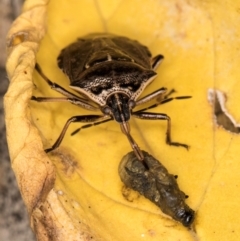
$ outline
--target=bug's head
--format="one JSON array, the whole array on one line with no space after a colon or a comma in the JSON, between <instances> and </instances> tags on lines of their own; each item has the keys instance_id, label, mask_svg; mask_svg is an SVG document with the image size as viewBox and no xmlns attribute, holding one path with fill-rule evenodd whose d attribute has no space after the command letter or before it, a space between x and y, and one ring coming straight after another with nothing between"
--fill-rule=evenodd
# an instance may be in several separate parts
<instances>
[{"instance_id":1,"label":"bug's head","mask_svg":"<svg viewBox=\"0 0 240 241\"><path fill-rule=\"evenodd\" d=\"M115 121L116 121L119 123L127 122L130 118L131 114L131 110L135 107L135 101L131 100L129 96L124 93L120 93L118 92L116 93L111 95L107 98L106 105L102 108L102 112L107 115L109 115L113 117Z\"/></svg>"}]
</instances>

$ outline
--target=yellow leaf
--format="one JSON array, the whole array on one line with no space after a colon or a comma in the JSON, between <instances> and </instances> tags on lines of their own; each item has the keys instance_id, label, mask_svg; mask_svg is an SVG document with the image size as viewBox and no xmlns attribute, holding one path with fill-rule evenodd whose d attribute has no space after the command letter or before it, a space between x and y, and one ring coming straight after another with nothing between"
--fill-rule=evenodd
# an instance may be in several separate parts
<instances>
[{"instance_id":1,"label":"yellow leaf","mask_svg":"<svg viewBox=\"0 0 240 241\"><path fill-rule=\"evenodd\" d=\"M8 52L7 68L10 84L4 100L5 104L7 135L12 164L37 237L41 240L112 240L116 241L135 240L185 240L223 240L234 241L239 239L239 218L240 208L239 181L239 136L217 127L214 121L212 106L208 103L207 92L210 87L222 90L228 97L227 108L236 120L240 120L236 105L240 102L239 85L240 68L238 68L240 32L239 7L237 1L165 0L132 0L112 1L74 0L64 1L30 0L25 2L22 14L13 24L7 38ZM153 55L163 54L165 58L158 70L158 76L144 93L145 95L161 87L176 90L178 96L191 95L192 99L176 100L156 108L154 112L167 113L172 119L172 140L191 145L190 151L166 145L165 141L166 123L131 119L131 132L140 147L158 159L170 172L179 176L178 183L181 189L189 196L188 205L197 212L193 231L190 231L160 211L160 209L144 197L136 196L132 202L127 201L122 194L123 185L118 174L118 166L123 156L131 150L128 140L122 133L117 123L111 122L84 130L73 136L69 134L81 125L72 123L59 149L47 155L43 150L53 145L69 117L92 113L67 103L35 103L30 100L32 95L46 97L61 96L50 88L34 69L36 58L44 73L48 78L69 90L69 81L57 66L57 57L60 50L80 37L93 32L109 32L135 39L149 47Z\"/></svg>"}]
</instances>

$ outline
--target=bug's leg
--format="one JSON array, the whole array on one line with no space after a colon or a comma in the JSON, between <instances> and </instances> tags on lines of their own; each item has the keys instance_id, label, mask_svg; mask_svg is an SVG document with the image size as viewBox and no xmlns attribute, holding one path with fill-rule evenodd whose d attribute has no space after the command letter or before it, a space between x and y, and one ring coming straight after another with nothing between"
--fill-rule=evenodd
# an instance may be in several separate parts
<instances>
[{"instance_id":1,"label":"bug's leg","mask_svg":"<svg viewBox=\"0 0 240 241\"><path fill-rule=\"evenodd\" d=\"M146 112L136 111L138 112L133 112L132 115L137 118L141 119L154 120L166 120L167 122L166 140L166 142L168 145L181 146L187 149L190 147L188 145L176 142L173 142L171 139L171 120L169 116L163 113L156 113Z\"/></svg>"},{"instance_id":2,"label":"bug's leg","mask_svg":"<svg viewBox=\"0 0 240 241\"><path fill-rule=\"evenodd\" d=\"M76 122L91 122L93 123L89 124L89 127L94 125L94 122L104 122L108 119L111 120L109 116L95 115L85 115L81 116L74 116L69 119L68 120L64 126L58 138L51 148L46 149L45 152L47 153L54 150L55 149L60 145L70 124Z\"/></svg>"},{"instance_id":3,"label":"bug's leg","mask_svg":"<svg viewBox=\"0 0 240 241\"><path fill-rule=\"evenodd\" d=\"M152 57L151 63L153 71L154 70L158 69L157 68L163 60L164 58L164 56L159 54L160 55L158 55L153 58Z\"/></svg>"},{"instance_id":4,"label":"bug's leg","mask_svg":"<svg viewBox=\"0 0 240 241\"><path fill-rule=\"evenodd\" d=\"M33 96L32 95L31 100L38 102L69 102L69 99L71 98L63 97L39 97Z\"/></svg>"},{"instance_id":5,"label":"bug's leg","mask_svg":"<svg viewBox=\"0 0 240 241\"><path fill-rule=\"evenodd\" d=\"M79 100L82 100L84 102L89 102L89 100L84 98L80 97L79 96L72 93L56 83L52 82L43 72L40 66L36 63L35 68L40 75L46 82L50 87L52 89L55 91L56 91L67 97L71 98L75 98ZM80 95L82 94L80 93L79 93Z\"/></svg>"},{"instance_id":6,"label":"bug's leg","mask_svg":"<svg viewBox=\"0 0 240 241\"><path fill-rule=\"evenodd\" d=\"M68 99L67 101L71 103L82 107L83 108L90 110L96 110L100 109L94 106L95 105L90 104L88 100L80 97L68 91L59 85L51 81L43 72L40 66L36 63L35 68L40 75L52 89L58 92L67 97L68 97ZM50 101L51 97L38 97L33 96L32 99L33 100L40 102L51 102L55 100ZM63 100L64 99L60 100L63 101ZM45 98L45 100L43 99ZM57 99L56 97L55 99Z\"/></svg>"},{"instance_id":7,"label":"bug's leg","mask_svg":"<svg viewBox=\"0 0 240 241\"><path fill-rule=\"evenodd\" d=\"M46 82L51 88L52 89L58 92L67 97L72 98L77 98L79 99L80 97L68 91L59 85L51 81L43 72L40 66L36 63L35 68L39 74ZM87 101L86 99L85 101Z\"/></svg>"}]
</instances>

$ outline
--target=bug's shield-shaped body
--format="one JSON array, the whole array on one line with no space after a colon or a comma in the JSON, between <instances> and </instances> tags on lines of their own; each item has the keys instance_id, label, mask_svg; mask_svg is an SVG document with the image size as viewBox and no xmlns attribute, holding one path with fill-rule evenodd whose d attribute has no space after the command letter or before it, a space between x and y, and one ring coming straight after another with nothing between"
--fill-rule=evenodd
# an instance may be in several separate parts
<instances>
[{"instance_id":1,"label":"bug's shield-shaped body","mask_svg":"<svg viewBox=\"0 0 240 241\"><path fill-rule=\"evenodd\" d=\"M125 156L123 158L119 166L119 174L124 184L128 187L138 192L143 195L154 203L166 214L170 215L174 219L180 222L185 226L189 227L194 220L194 212L185 202L186 195L179 188L174 175L168 173L167 169L157 160L146 152L142 151L144 156L144 162L139 162L133 152L129 153Z\"/></svg>"},{"instance_id":2,"label":"bug's shield-shaped body","mask_svg":"<svg viewBox=\"0 0 240 241\"><path fill-rule=\"evenodd\" d=\"M124 37L107 34L92 34L80 39L76 42L68 46L62 50L58 58L58 65L70 79L70 87L74 89L96 104L103 114L116 121L120 124L121 131L126 135L133 149L139 160L143 160L143 156L140 149L130 134L130 127L128 122L132 114L132 109L138 104L136 100L149 83L156 77L156 73L153 69L159 64L163 56L159 55L152 59L149 50L138 42ZM165 90L157 90L161 93Z\"/></svg>"},{"instance_id":3,"label":"bug's shield-shaped body","mask_svg":"<svg viewBox=\"0 0 240 241\"><path fill-rule=\"evenodd\" d=\"M76 42L63 49L58 58L58 65L69 78L71 83L70 87L87 96L96 103L97 103L101 106L106 106L108 97L116 93L121 93L128 97L127 100L136 100L148 84L152 81L156 74L152 69L151 62L151 54L147 48L136 41L124 37L107 34L98 34L96 35L90 35L84 38L81 38Z\"/></svg>"},{"instance_id":4,"label":"bug's shield-shaped body","mask_svg":"<svg viewBox=\"0 0 240 241\"><path fill-rule=\"evenodd\" d=\"M56 83L52 82L43 72L38 64L35 66L37 71L52 89L60 93L65 97L61 98L47 97L37 97L33 96L32 100L40 102L65 101L91 111L101 111L103 115L81 115L73 116L67 120L58 138L51 148L44 150L47 152L54 150L60 145L70 124L75 122L84 123L89 123L77 129L74 133L75 134L82 129L114 120L119 123L121 130L126 136L139 161L143 161L144 157L136 142L131 135L129 121L131 117L150 120L164 120L168 122L166 136L166 143L170 145L181 146L188 149L188 145L171 141L171 121L169 116L163 113L159 113L147 112L147 110L154 108L160 104L165 103L173 99L165 96L167 89L163 87L158 89L142 98L138 98L143 91L152 81L157 75L155 71L164 57L160 54L152 58L150 51L144 46L137 41L125 37L108 34L91 34L80 39L63 49L58 57L58 65L68 77L70 81L70 87L77 91L77 95L73 94ZM135 107L140 106L152 100L158 101L156 104L134 111ZM184 98L190 98L186 95Z\"/></svg>"}]
</instances>

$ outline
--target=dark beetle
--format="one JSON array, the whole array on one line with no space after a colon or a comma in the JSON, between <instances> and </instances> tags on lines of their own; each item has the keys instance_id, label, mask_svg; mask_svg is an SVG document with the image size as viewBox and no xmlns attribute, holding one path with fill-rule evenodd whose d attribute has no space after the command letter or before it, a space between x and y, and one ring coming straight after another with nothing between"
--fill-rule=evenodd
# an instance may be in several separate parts
<instances>
[{"instance_id":1,"label":"dark beetle","mask_svg":"<svg viewBox=\"0 0 240 241\"><path fill-rule=\"evenodd\" d=\"M180 190L176 181L176 177L173 175L168 173L167 169L159 162L153 157L146 152L142 151L144 158L144 162L140 162L136 157L133 152L131 152L124 156L119 166L119 174L124 184L128 187L138 192L143 195L154 203L166 214L170 216L174 219L182 223L184 226L189 227L193 223L194 219L194 212L185 202L186 197L185 193Z\"/></svg>"},{"instance_id":2,"label":"dark beetle","mask_svg":"<svg viewBox=\"0 0 240 241\"><path fill-rule=\"evenodd\" d=\"M71 117L66 123L60 135L52 148L47 149L46 152L53 150L59 146L71 122L86 122L90 123L76 130L73 134L84 128L114 120L119 123L122 131L127 137L135 154L139 160L144 160L143 154L130 133L129 120L131 116L142 119L155 120L167 120L168 122L166 137L167 144L188 148L187 145L171 141L170 128L170 117L162 113L158 113L146 112L147 109L153 108L160 104L167 102L174 98L164 98L167 88L161 88L142 98L138 99L139 96L143 91L153 80L157 75L155 71L163 58L162 54L152 58L151 54L147 48L136 41L124 37L107 34L91 34L77 41L63 49L58 57L58 65L69 78L70 82L70 87L77 91L79 95L72 94L57 84L50 81L43 73L39 65L36 65L36 69L39 73L51 87L67 98L35 97L31 99L39 102L48 101L66 101L89 110L100 110L104 115L83 115ZM158 103L137 111L133 111L134 107L145 103L153 99L160 99ZM175 98L190 98L187 96Z\"/></svg>"}]
</instances>

